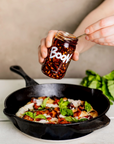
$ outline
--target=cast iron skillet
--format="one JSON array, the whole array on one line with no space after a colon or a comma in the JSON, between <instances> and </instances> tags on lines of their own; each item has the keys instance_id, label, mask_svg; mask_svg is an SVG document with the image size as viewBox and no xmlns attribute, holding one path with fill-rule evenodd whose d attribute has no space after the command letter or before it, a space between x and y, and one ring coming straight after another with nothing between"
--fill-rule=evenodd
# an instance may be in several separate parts
<instances>
[{"instance_id":1,"label":"cast iron skillet","mask_svg":"<svg viewBox=\"0 0 114 144\"><path fill-rule=\"evenodd\" d=\"M105 114L108 110L110 106L109 100L104 96L100 90L92 89L89 88L71 84L53 84L55 83L47 84L40 84L40 85L32 79L27 75L26 74L21 67L17 66L12 66L11 65L10 70L15 72L22 76L25 79L26 83L26 88L23 88L14 92L7 97L4 104L5 106L4 110L4 114L9 118L18 129L24 133L37 138L47 139L54 140L63 140L81 137L92 132L97 129L101 128L109 124L110 120ZM89 102L93 107L94 109L98 111L99 116L90 120L82 122L75 123L69 124L45 124L28 121L20 118L15 115L19 108L26 104L31 98L32 97L46 96L50 97L55 95L60 98L61 97L65 97L77 100L79 99L85 101L85 100Z\"/></svg>"}]
</instances>

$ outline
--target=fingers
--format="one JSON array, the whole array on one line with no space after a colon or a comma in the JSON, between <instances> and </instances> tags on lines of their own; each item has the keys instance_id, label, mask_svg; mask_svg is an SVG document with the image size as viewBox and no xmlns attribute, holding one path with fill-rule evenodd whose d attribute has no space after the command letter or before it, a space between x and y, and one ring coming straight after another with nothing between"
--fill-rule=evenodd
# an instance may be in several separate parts
<instances>
[{"instance_id":1,"label":"fingers","mask_svg":"<svg viewBox=\"0 0 114 144\"><path fill-rule=\"evenodd\" d=\"M44 59L47 55L47 49L45 45L45 38L41 40L41 44L38 48L38 52L39 60L40 63L43 63Z\"/></svg>"},{"instance_id":2,"label":"fingers","mask_svg":"<svg viewBox=\"0 0 114 144\"><path fill-rule=\"evenodd\" d=\"M79 59L79 52L77 51L75 51L72 58L74 61L78 61Z\"/></svg>"},{"instance_id":3,"label":"fingers","mask_svg":"<svg viewBox=\"0 0 114 144\"><path fill-rule=\"evenodd\" d=\"M56 30L51 30L51 32L50 30L47 36L47 37L42 39L38 48L38 55L39 61L41 64L45 61L43 60L47 57L48 51L47 53L47 48L49 48L52 44L52 42L53 38L58 31Z\"/></svg>"},{"instance_id":4,"label":"fingers","mask_svg":"<svg viewBox=\"0 0 114 144\"><path fill-rule=\"evenodd\" d=\"M99 43L110 43L114 42L114 35L110 35L112 36L108 36L106 37L93 40L94 42Z\"/></svg>"},{"instance_id":5,"label":"fingers","mask_svg":"<svg viewBox=\"0 0 114 144\"><path fill-rule=\"evenodd\" d=\"M40 53L38 53L39 63L41 63L41 65L44 61L45 60L41 57Z\"/></svg>"},{"instance_id":6,"label":"fingers","mask_svg":"<svg viewBox=\"0 0 114 144\"><path fill-rule=\"evenodd\" d=\"M46 47L50 47L52 44L52 42L53 38L58 31L56 30L53 30L49 31L49 32L46 39Z\"/></svg>"},{"instance_id":7,"label":"fingers","mask_svg":"<svg viewBox=\"0 0 114 144\"><path fill-rule=\"evenodd\" d=\"M100 29L114 25L114 16L111 16L100 20L86 28L85 33L88 34L94 33L94 32L99 30Z\"/></svg>"},{"instance_id":8,"label":"fingers","mask_svg":"<svg viewBox=\"0 0 114 144\"><path fill-rule=\"evenodd\" d=\"M85 38L87 39L85 40L89 40L98 44L105 45L107 45L114 46L113 42L114 44L114 16L110 16L110 17L102 19L88 27L87 29L86 27L85 33L87 34Z\"/></svg>"},{"instance_id":9,"label":"fingers","mask_svg":"<svg viewBox=\"0 0 114 144\"><path fill-rule=\"evenodd\" d=\"M94 33L87 35L86 38L87 40L91 40L91 41L96 39L105 37L110 36L114 34L114 24L113 26L107 27L94 32Z\"/></svg>"},{"instance_id":10,"label":"fingers","mask_svg":"<svg viewBox=\"0 0 114 144\"><path fill-rule=\"evenodd\" d=\"M42 39L38 48L38 55L39 61L41 64L45 61L43 60L47 57L48 51L47 53L47 48L48 48L52 45L52 41L54 37L58 31L56 30L51 30L51 32L50 30L47 36L47 37ZM76 61L79 59L79 52L77 51L75 51L72 58L75 62Z\"/></svg>"},{"instance_id":11,"label":"fingers","mask_svg":"<svg viewBox=\"0 0 114 144\"><path fill-rule=\"evenodd\" d=\"M114 42L97 42L97 44L110 46L114 46Z\"/></svg>"}]
</instances>

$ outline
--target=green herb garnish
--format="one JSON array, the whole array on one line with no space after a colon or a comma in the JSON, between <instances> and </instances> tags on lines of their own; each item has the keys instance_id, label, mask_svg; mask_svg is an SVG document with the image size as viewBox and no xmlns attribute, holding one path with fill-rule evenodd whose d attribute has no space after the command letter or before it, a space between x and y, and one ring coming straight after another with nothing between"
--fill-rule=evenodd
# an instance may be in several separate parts
<instances>
[{"instance_id":1,"label":"green herb garnish","mask_svg":"<svg viewBox=\"0 0 114 144\"><path fill-rule=\"evenodd\" d=\"M72 116L73 114L72 110L71 109L67 109L69 108L67 107L70 102L68 100L64 101L62 97L58 103L59 104L60 112L63 116L67 115L68 116Z\"/></svg>"},{"instance_id":2,"label":"green herb garnish","mask_svg":"<svg viewBox=\"0 0 114 144\"><path fill-rule=\"evenodd\" d=\"M38 118L47 120L45 116L41 114L40 114L36 116L35 116L34 120Z\"/></svg>"},{"instance_id":3,"label":"green herb garnish","mask_svg":"<svg viewBox=\"0 0 114 144\"><path fill-rule=\"evenodd\" d=\"M28 111L30 112L26 112L22 115L26 115L34 119L35 120L37 118L43 119L47 120L45 116L41 114L40 114L36 116L36 111L35 113Z\"/></svg>"},{"instance_id":4,"label":"green herb garnish","mask_svg":"<svg viewBox=\"0 0 114 144\"><path fill-rule=\"evenodd\" d=\"M72 117L68 116L70 117L65 117L65 119L69 122L80 122L88 120L87 118L76 119L75 117Z\"/></svg>"},{"instance_id":5,"label":"green herb garnish","mask_svg":"<svg viewBox=\"0 0 114 144\"><path fill-rule=\"evenodd\" d=\"M64 116L68 115L66 116L72 116L73 115L73 111L71 109L65 108L64 109L60 109L60 113Z\"/></svg>"},{"instance_id":6,"label":"green herb garnish","mask_svg":"<svg viewBox=\"0 0 114 144\"><path fill-rule=\"evenodd\" d=\"M85 109L87 112L91 111L92 107L86 100L85 102Z\"/></svg>"},{"instance_id":7,"label":"green herb garnish","mask_svg":"<svg viewBox=\"0 0 114 144\"><path fill-rule=\"evenodd\" d=\"M44 109L46 107L46 103L49 98L50 97L48 97L44 99L42 105L41 103L41 107L37 108L40 110Z\"/></svg>"},{"instance_id":8,"label":"green herb garnish","mask_svg":"<svg viewBox=\"0 0 114 144\"><path fill-rule=\"evenodd\" d=\"M64 101L62 97L58 103L59 105L60 110L61 109L67 108L67 106L70 102L68 100Z\"/></svg>"},{"instance_id":9,"label":"green herb garnish","mask_svg":"<svg viewBox=\"0 0 114 144\"><path fill-rule=\"evenodd\" d=\"M22 115L26 115L32 118L34 118L34 113L29 111L27 112L26 112Z\"/></svg>"}]
</instances>

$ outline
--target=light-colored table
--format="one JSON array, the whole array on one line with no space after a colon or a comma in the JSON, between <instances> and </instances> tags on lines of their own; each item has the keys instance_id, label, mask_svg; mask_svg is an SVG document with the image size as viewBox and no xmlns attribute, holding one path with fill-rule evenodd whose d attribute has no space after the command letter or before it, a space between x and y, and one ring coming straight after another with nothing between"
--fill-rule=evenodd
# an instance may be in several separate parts
<instances>
[{"instance_id":1,"label":"light-colored table","mask_svg":"<svg viewBox=\"0 0 114 144\"><path fill-rule=\"evenodd\" d=\"M8 120L8 119L3 113L4 105L4 101L7 96L11 93L15 91L24 87L25 87L25 81L21 79L22 80L0 80L0 144L41 144L52 143L56 143L79 144L114 144L114 105L112 105L106 115L111 119L111 121L109 125L105 127L95 131L90 134L83 137L71 140L57 141L50 141L34 138L24 134L17 129L12 123L12 122ZM39 84L48 83L61 83L76 84L80 84L81 80L82 79L64 79L60 80L48 79L38 79L36 80ZM3 120L7 120L8 121L3 121Z\"/></svg>"}]
</instances>

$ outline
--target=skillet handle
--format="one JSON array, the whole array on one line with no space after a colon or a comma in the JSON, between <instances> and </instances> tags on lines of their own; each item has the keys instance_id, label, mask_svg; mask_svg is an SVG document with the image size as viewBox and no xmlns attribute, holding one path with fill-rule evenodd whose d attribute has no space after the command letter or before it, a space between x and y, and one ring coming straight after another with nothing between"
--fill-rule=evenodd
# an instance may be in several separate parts
<instances>
[{"instance_id":1,"label":"skillet handle","mask_svg":"<svg viewBox=\"0 0 114 144\"><path fill-rule=\"evenodd\" d=\"M97 119L95 119L95 120L88 123L85 123L81 125L79 125L78 130L78 132L83 133L81 134L93 132L95 130L102 128L106 126L110 123L110 119L105 115L103 115L103 116Z\"/></svg>"},{"instance_id":2,"label":"skillet handle","mask_svg":"<svg viewBox=\"0 0 114 144\"><path fill-rule=\"evenodd\" d=\"M38 85L38 83L28 76L20 66L16 65L13 66L12 67L11 65L10 70L18 74L24 78L26 83L26 86L29 86Z\"/></svg>"}]
</instances>

